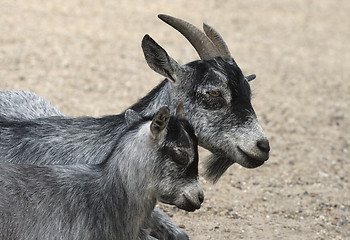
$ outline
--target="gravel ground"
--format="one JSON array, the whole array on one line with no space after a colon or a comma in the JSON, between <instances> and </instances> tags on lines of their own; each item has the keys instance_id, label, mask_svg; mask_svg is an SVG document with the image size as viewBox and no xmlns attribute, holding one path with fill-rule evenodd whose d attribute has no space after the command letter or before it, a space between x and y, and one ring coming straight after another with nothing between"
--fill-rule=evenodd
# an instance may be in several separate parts
<instances>
[{"instance_id":1,"label":"gravel ground","mask_svg":"<svg viewBox=\"0 0 350 240\"><path fill-rule=\"evenodd\" d=\"M258 78L251 83L254 96L253 105L271 144L271 157L263 166L256 169L246 169L234 164L215 186L201 178L206 197L203 207L194 213L189 213L167 206L160 206L195 240L224 239L350 239L350 198L349 193L350 157L350 43L349 1L312 0L260 1L256 0L216 1L205 0L200 2L188 0L163 1L109 0L94 1L90 0L49 0L0 0L0 90L19 89L33 91L49 100L67 115L77 116L84 115L99 116L119 113L143 96L161 81L161 77L148 68L140 46L143 35L149 33L174 59L183 64L198 59L195 49L178 33L156 18L159 12L186 19L200 28L203 21L215 27L225 39L235 59L245 74L256 73ZM200 148L201 160L209 153Z\"/></svg>"}]
</instances>

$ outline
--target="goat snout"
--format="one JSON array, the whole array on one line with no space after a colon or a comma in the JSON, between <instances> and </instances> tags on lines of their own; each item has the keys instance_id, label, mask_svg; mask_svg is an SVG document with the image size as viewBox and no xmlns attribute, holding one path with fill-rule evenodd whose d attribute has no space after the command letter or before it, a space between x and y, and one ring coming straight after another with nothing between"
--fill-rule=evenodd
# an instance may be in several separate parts
<instances>
[{"instance_id":1,"label":"goat snout","mask_svg":"<svg viewBox=\"0 0 350 240\"><path fill-rule=\"evenodd\" d=\"M267 138L262 139L257 141L257 146L261 152L266 153L264 154L268 154L270 150L270 147L269 142Z\"/></svg>"},{"instance_id":2,"label":"goat snout","mask_svg":"<svg viewBox=\"0 0 350 240\"><path fill-rule=\"evenodd\" d=\"M252 142L251 141L251 146L246 142L241 146L237 146L240 161L238 163L243 166L247 168L254 168L260 166L266 161L269 159L270 146L267 138L265 137L264 137Z\"/></svg>"},{"instance_id":3,"label":"goat snout","mask_svg":"<svg viewBox=\"0 0 350 240\"><path fill-rule=\"evenodd\" d=\"M269 142L267 138L263 138L258 140L257 140L255 149L256 149L252 156L251 157L255 158L255 159L260 161L264 161L268 160L269 156L270 148Z\"/></svg>"},{"instance_id":4,"label":"goat snout","mask_svg":"<svg viewBox=\"0 0 350 240\"><path fill-rule=\"evenodd\" d=\"M204 200L204 193L202 189L200 187L200 189L189 191L187 191L183 192L177 204L176 203L177 207L186 211L194 211L200 208Z\"/></svg>"},{"instance_id":5,"label":"goat snout","mask_svg":"<svg viewBox=\"0 0 350 240\"><path fill-rule=\"evenodd\" d=\"M195 210L200 208L202 203L203 203L204 199L204 195L201 191L197 196L189 195L185 193L184 192L183 196L185 200L184 206L184 210L189 211L195 211Z\"/></svg>"}]
</instances>

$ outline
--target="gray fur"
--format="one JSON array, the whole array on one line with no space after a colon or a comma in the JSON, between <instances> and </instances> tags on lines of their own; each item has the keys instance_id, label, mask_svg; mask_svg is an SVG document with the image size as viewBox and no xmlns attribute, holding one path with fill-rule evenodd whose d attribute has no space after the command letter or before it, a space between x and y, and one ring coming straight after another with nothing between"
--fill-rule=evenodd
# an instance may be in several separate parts
<instances>
[{"instance_id":1,"label":"gray fur","mask_svg":"<svg viewBox=\"0 0 350 240\"><path fill-rule=\"evenodd\" d=\"M38 95L34 93L25 91L17 90L11 91L0 91L0 117L10 118L27 119L33 119L42 117L53 116L64 116L55 106L45 99Z\"/></svg>"},{"instance_id":2,"label":"gray fur","mask_svg":"<svg viewBox=\"0 0 350 240\"><path fill-rule=\"evenodd\" d=\"M199 144L213 153L206 163L206 176L213 181L217 181L230 165L237 162L245 167L252 168L262 165L269 157L269 143L258 121L250 101L250 88L248 82L255 78L255 76L244 77L239 67L233 59L226 60L219 57L209 60L192 62L182 66L169 56L153 39L146 35L141 43L147 63L155 71L167 78L131 108L138 112L143 116L152 115L162 106L168 105L173 116L179 100L183 102L186 116L194 128L199 140ZM32 131L29 126L24 142L21 133L7 132L0 132L0 138L15 139L1 143L0 151L5 157L4 161L14 162L19 161L26 155L28 163L42 164L55 163L78 163L85 162L89 163L100 162L111 149L109 142L114 135L117 139L127 126L127 122L117 117L108 117L105 122L98 119L88 118L50 117L56 108L47 104L41 104L41 110L44 114L37 114L39 118L47 115L48 119L35 120L33 124L37 121L45 121L48 128ZM26 119L33 119L36 114L32 107L22 107L11 117ZM162 217L153 220L162 227L156 226L157 229L166 229L158 235L168 234L175 236L167 224L163 224ZM11 99L12 106L18 106L26 98ZM115 128L112 132L106 131L102 128L103 124L111 125ZM0 116L5 115L8 110L6 106L1 106L0 111ZM34 102L28 106L36 105L37 99L30 99ZM210 95L211 92L219 93L218 97ZM5 98L9 92L5 92L0 98ZM174 239L187 239L180 237ZM156 217L157 213L151 216ZM71 147L67 147L69 142Z\"/></svg>"},{"instance_id":3,"label":"gray fur","mask_svg":"<svg viewBox=\"0 0 350 240\"><path fill-rule=\"evenodd\" d=\"M157 200L177 206L188 211L192 211L199 208L203 200L203 193L198 181L198 159L196 139L186 120L173 118L165 120L157 115L153 119L135 123L127 130L122 133L122 137L112 138L113 146L100 164L50 165L40 166L0 162L0 239L17 239L21 240L44 239L79 239L83 240L94 239L121 239L125 240L140 239L155 239L149 233L139 229L147 225ZM188 161L185 165L177 163L175 158L165 152L170 151L169 146L173 146L187 152ZM155 122L165 125L164 129L159 130L165 134L158 134L156 139L152 132L151 125ZM15 124L19 121L2 120L15 129L25 131L25 124ZM180 136L185 137L187 141L180 141L172 136L179 134L168 127L168 122L180 132ZM163 116L168 113L161 109ZM37 121L37 125L45 124ZM161 212L157 215L164 217Z\"/></svg>"},{"instance_id":4,"label":"gray fur","mask_svg":"<svg viewBox=\"0 0 350 240\"><path fill-rule=\"evenodd\" d=\"M234 61L226 61L220 58L206 61L197 61L181 66L174 60L152 39L146 35L142 44L146 59L151 68L168 78L144 98L131 107L143 116L154 114L162 105L168 105L173 115L178 102L183 101L185 113L198 136L200 145L214 153L216 159L224 159L225 165L230 165L236 162L247 168L260 166L269 156L268 141L258 121L250 102L250 90L248 82ZM31 119L38 117L62 115L54 106L40 97L31 93L8 91L3 91L0 96L0 116L24 119ZM220 92L220 97L212 97L207 94L212 91ZM116 127L122 130L126 127L125 121L121 121ZM267 147L263 149L259 147L258 142L264 142ZM216 168L211 168L207 170L209 176L218 174L210 173ZM18 111L15 106L18 106Z\"/></svg>"},{"instance_id":5,"label":"gray fur","mask_svg":"<svg viewBox=\"0 0 350 240\"><path fill-rule=\"evenodd\" d=\"M21 106L33 106L37 102L43 99L37 95L32 93L24 94L11 94L12 91L4 91L0 96L5 98L9 94L18 98L11 97L13 104L3 105L0 111L0 150L1 156L0 161L4 161L18 163L27 163L39 165L48 164L70 164L83 163L94 164L101 163L110 153L114 146L114 142L122 136L122 132L128 127L127 122L134 121L142 118L135 111L128 109L125 114L129 115L126 120L123 114L114 116L109 116L102 118L85 117L73 118L63 116L48 117L44 118L42 114L29 113L25 114L12 115L11 118L18 120L13 125L2 116L9 118L7 106L14 106L18 103L26 103ZM179 228L170 221L166 222L165 214L159 210L152 214L152 219L150 227L158 230L151 233L159 239L173 239L184 240L188 239L187 235ZM48 111L48 116L57 109L51 105L48 101L44 100L41 111ZM32 98L28 100L21 97L28 96L38 96L38 99ZM145 225L143 232L150 232ZM19 126L26 131L18 130ZM30 112L33 108L26 110ZM40 118L35 120L35 116Z\"/></svg>"},{"instance_id":6,"label":"gray fur","mask_svg":"<svg viewBox=\"0 0 350 240\"><path fill-rule=\"evenodd\" d=\"M181 66L173 59L150 37L146 35L143 40L142 45L146 60L150 67L167 78L160 89L155 93L151 101L143 108L138 109L142 115L153 111L161 104L166 104L175 110L177 101L183 101L185 114L194 128L201 146L211 151L215 156L209 158L209 163L205 166L210 166L217 161L222 160L218 165L223 167L206 168L207 176L215 182L225 171L231 165L236 162L245 167L252 168L262 165L269 157L269 143L258 121L251 104L251 93L248 81L254 79L255 75L245 77L236 63L233 59L225 60L220 57L205 61L197 61ZM218 96L210 96L211 92L218 93ZM218 160L213 162L212 158Z\"/></svg>"}]
</instances>

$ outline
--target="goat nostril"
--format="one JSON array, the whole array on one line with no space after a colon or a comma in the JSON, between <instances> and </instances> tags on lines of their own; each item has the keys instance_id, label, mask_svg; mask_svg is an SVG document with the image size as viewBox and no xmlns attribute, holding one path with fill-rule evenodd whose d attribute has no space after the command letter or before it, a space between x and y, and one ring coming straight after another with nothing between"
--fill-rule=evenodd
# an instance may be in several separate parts
<instances>
[{"instance_id":1,"label":"goat nostril","mask_svg":"<svg viewBox=\"0 0 350 240\"><path fill-rule=\"evenodd\" d=\"M265 139L257 141L257 145L259 149L263 152L268 153L270 151L270 147L269 142L267 139Z\"/></svg>"},{"instance_id":2,"label":"goat nostril","mask_svg":"<svg viewBox=\"0 0 350 240\"><path fill-rule=\"evenodd\" d=\"M202 202L203 204L204 198L204 194L200 193L198 197L201 204Z\"/></svg>"}]
</instances>

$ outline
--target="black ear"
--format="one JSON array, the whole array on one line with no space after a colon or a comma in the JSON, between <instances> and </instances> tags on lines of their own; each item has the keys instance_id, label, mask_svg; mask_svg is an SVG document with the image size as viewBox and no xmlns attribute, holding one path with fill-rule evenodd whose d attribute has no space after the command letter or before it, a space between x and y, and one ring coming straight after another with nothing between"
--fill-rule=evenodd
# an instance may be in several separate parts
<instances>
[{"instance_id":1,"label":"black ear","mask_svg":"<svg viewBox=\"0 0 350 240\"><path fill-rule=\"evenodd\" d=\"M165 106L165 107L160 108L160 109L155 115L152 121L150 128L152 135L155 139L159 139L164 130L167 126L169 122L170 116L170 112L169 108Z\"/></svg>"},{"instance_id":2,"label":"black ear","mask_svg":"<svg viewBox=\"0 0 350 240\"><path fill-rule=\"evenodd\" d=\"M138 122L142 120L142 117L135 111L131 109L127 109L125 112L125 119L128 127L129 127L135 123Z\"/></svg>"},{"instance_id":3,"label":"black ear","mask_svg":"<svg viewBox=\"0 0 350 240\"><path fill-rule=\"evenodd\" d=\"M172 81L177 83L177 72L181 67L176 61L169 56L165 50L152 39L149 35L145 35L142 41L142 47L145 58L150 68Z\"/></svg>"},{"instance_id":4,"label":"black ear","mask_svg":"<svg viewBox=\"0 0 350 240\"><path fill-rule=\"evenodd\" d=\"M251 75L245 77L245 79L249 82L255 79L256 77L256 75L255 74L251 74Z\"/></svg>"}]
</instances>

